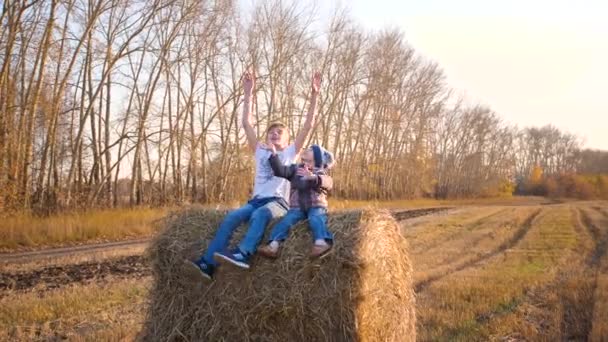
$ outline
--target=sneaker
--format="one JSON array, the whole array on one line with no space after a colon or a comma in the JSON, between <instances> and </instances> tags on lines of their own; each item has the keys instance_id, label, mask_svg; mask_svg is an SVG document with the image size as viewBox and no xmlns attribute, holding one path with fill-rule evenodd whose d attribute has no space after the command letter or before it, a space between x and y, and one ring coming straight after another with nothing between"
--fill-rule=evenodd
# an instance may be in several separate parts
<instances>
[{"instance_id":1,"label":"sneaker","mask_svg":"<svg viewBox=\"0 0 608 342\"><path fill-rule=\"evenodd\" d=\"M280 247L278 246L275 248L269 244L268 244L258 248L257 253L262 256L272 259L274 259L278 258L280 250Z\"/></svg>"},{"instance_id":2,"label":"sneaker","mask_svg":"<svg viewBox=\"0 0 608 342\"><path fill-rule=\"evenodd\" d=\"M327 255L332 249L332 245L330 244L320 245L314 244L311 250L310 257L313 258L321 258Z\"/></svg>"},{"instance_id":3,"label":"sneaker","mask_svg":"<svg viewBox=\"0 0 608 342\"><path fill-rule=\"evenodd\" d=\"M225 264L229 264L245 269L249 269L250 267L249 260L250 256L242 252L236 247L233 251L227 251L219 253L218 252L214 253L214 260L220 263Z\"/></svg>"},{"instance_id":4,"label":"sneaker","mask_svg":"<svg viewBox=\"0 0 608 342\"><path fill-rule=\"evenodd\" d=\"M204 261L200 260L196 262L189 260L185 260L185 264L192 270L193 270L205 280L208 281L212 281L213 279L213 274L215 270L215 266L205 263Z\"/></svg>"}]
</instances>

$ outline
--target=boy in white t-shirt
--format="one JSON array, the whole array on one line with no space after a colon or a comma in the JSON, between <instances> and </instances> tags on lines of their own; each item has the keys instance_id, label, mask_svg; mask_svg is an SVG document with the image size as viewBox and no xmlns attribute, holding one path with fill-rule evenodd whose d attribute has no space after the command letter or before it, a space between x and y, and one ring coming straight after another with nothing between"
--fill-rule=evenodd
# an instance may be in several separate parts
<instances>
[{"instance_id":1,"label":"boy in white t-shirt","mask_svg":"<svg viewBox=\"0 0 608 342\"><path fill-rule=\"evenodd\" d=\"M249 268L249 259L255 252L264 234L265 229L272 219L284 216L287 211L290 188L290 183L286 179L275 177L269 162L269 158L272 152L259 142L252 124L252 95L255 84L254 76L250 72L246 72L243 77L244 97L242 121L248 144L254 153L255 159L255 182L252 198L244 206L228 213L202 256L194 262L188 261L190 265L200 272L205 279L212 280L215 269L218 265L216 260L225 261L244 268ZM289 134L286 126L281 123L275 123L269 126L266 135L266 144L274 146L282 163L286 165L293 164L314 124L321 81L320 73L315 73L312 80L311 91L311 102L303 128L298 134L293 144L289 144ZM240 225L249 220L249 226L245 236L234 250L228 251L227 248L233 233Z\"/></svg>"}]
</instances>

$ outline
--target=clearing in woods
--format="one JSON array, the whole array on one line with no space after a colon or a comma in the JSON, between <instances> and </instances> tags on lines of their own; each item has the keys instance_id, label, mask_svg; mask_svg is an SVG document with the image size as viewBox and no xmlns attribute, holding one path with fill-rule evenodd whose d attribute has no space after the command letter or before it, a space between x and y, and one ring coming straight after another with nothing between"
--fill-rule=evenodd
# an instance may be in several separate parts
<instances>
[{"instance_id":1,"label":"clearing in woods","mask_svg":"<svg viewBox=\"0 0 608 342\"><path fill-rule=\"evenodd\" d=\"M410 244L410 254L414 263L417 298L418 336L420 341L439 340L484 341L552 340L603 341L608 338L608 204L604 202L577 202L552 205L481 206L434 210L394 211ZM77 340L131 340L136 338L144 318L147 293L152 282L141 248L131 250L113 254L106 251L100 257L68 256L61 260L11 263L0 264L0 340L30 340L55 338Z\"/></svg>"}]
</instances>

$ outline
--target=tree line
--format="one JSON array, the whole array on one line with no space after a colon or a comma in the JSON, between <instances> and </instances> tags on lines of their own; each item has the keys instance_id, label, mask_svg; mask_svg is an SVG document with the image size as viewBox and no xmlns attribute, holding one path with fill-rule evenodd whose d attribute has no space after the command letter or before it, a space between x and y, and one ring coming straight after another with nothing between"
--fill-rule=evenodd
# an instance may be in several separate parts
<instances>
[{"instance_id":1,"label":"tree line","mask_svg":"<svg viewBox=\"0 0 608 342\"><path fill-rule=\"evenodd\" d=\"M3 0L0 23L0 209L54 211L62 208L228 201L247 197L252 185L253 160L247 152L239 115L242 98L239 80L244 70L251 67L257 74L254 113L259 137L270 122L283 121L294 134L303 124L310 74L319 69L323 76L318 119L311 140L334 152L339 166L334 170L337 196L346 198L385 199L431 196L443 198L498 195L524 189L523 185L537 166L547 175L583 172L596 174L608 172L606 152L582 150L581 139L550 126L520 129L505 122L488 106L470 103L451 90L439 65L418 53L397 29L364 30L344 9L336 9L327 21L317 20L315 8L292 1L265 1L246 11L231 0Z\"/></svg>"}]
</instances>

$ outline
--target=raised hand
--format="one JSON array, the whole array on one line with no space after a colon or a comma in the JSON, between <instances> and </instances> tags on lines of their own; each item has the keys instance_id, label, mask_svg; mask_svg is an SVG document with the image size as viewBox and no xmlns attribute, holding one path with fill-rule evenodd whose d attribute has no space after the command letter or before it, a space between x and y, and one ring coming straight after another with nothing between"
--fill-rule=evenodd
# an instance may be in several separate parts
<instances>
[{"instance_id":1,"label":"raised hand","mask_svg":"<svg viewBox=\"0 0 608 342\"><path fill-rule=\"evenodd\" d=\"M251 95L255 86L255 77L254 73L248 70L244 74L242 78L243 87L246 95Z\"/></svg>"},{"instance_id":2,"label":"raised hand","mask_svg":"<svg viewBox=\"0 0 608 342\"><path fill-rule=\"evenodd\" d=\"M320 90L322 79L321 73L317 71L318 72L315 72L312 79L311 86L312 94L316 95L317 94L321 91Z\"/></svg>"},{"instance_id":3,"label":"raised hand","mask_svg":"<svg viewBox=\"0 0 608 342\"><path fill-rule=\"evenodd\" d=\"M242 117L243 127L246 134L248 144L252 152L255 151L258 143L257 135L252 125L253 120L252 115L252 110L253 100L252 96L253 90L255 86L255 75L251 71L247 70L243 75L241 80L243 87L244 91L243 102L243 115Z\"/></svg>"},{"instance_id":4,"label":"raised hand","mask_svg":"<svg viewBox=\"0 0 608 342\"><path fill-rule=\"evenodd\" d=\"M259 145L259 147L265 150L267 150L273 153L274 154L276 154L276 146L275 148L274 144L268 144L260 142Z\"/></svg>"},{"instance_id":5,"label":"raised hand","mask_svg":"<svg viewBox=\"0 0 608 342\"><path fill-rule=\"evenodd\" d=\"M308 169L303 167L299 167L296 172L298 176L300 176L306 179L314 178L315 177L313 173Z\"/></svg>"}]
</instances>

